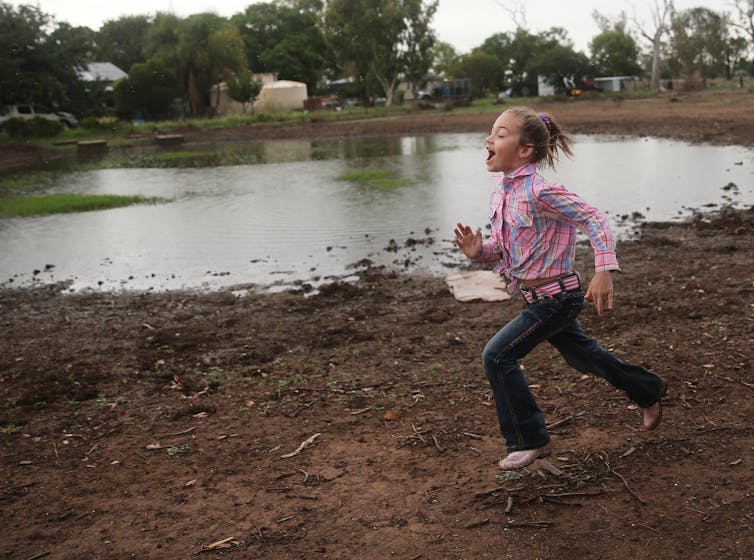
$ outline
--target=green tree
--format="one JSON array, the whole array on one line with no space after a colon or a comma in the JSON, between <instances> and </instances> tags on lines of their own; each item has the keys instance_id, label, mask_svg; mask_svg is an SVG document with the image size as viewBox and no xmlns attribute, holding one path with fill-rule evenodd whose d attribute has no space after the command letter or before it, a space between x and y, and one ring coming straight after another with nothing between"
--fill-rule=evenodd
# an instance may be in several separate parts
<instances>
[{"instance_id":1,"label":"green tree","mask_svg":"<svg viewBox=\"0 0 754 560\"><path fill-rule=\"evenodd\" d=\"M226 72L239 72L248 68L246 61L243 42L236 27L223 18L214 14L205 13L192 15L182 20L170 14L158 14L153 25L147 33L145 54L162 66L174 68L187 100L192 114L203 115L211 107L210 88L221 81Z\"/></svg>"},{"instance_id":2,"label":"green tree","mask_svg":"<svg viewBox=\"0 0 754 560\"><path fill-rule=\"evenodd\" d=\"M724 17L708 8L693 8L675 14L671 22L671 50L673 63L672 67L676 75L695 76L703 78L713 78L724 75L729 74L730 70L728 62L731 46L728 27Z\"/></svg>"},{"instance_id":3,"label":"green tree","mask_svg":"<svg viewBox=\"0 0 754 560\"><path fill-rule=\"evenodd\" d=\"M736 18L731 21L731 25L742 31L747 36L750 43L749 46L750 48L754 46L754 0L734 0L734 3L736 11Z\"/></svg>"},{"instance_id":4,"label":"green tree","mask_svg":"<svg viewBox=\"0 0 754 560\"><path fill-rule=\"evenodd\" d=\"M504 66L498 58L490 54L482 52L473 52L468 54L460 56L450 67L450 75L459 78L469 78L471 81L471 95L474 97L481 97L488 93L498 91L504 89Z\"/></svg>"},{"instance_id":5,"label":"green tree","mask_svg":"<svg viewBox=\"0 0 754 560\"><path fill-rule=\"evenodd\" d=\"M106 21L99 30L97 34L97 57L99 61L110 62L127 72L134 63L144 62L146 58L143 51L147 33L152 25L152 19L146 15L130 15Z\"/></svg>"},{"instance_id":6,"label":"green tree","mask_svg":"<svg viewBox=\"0 0 754 560\"><path fill-rule=\"evenodd\" d=\"M256 79L250 70L245 70L238 73L230 73L226 80L228 88L228 96L232 99L242 104L242 112L245 113L246 107L246 103L253 102L257 99L261 92L263 85L261 79Z\"/></svg>"},{"instance_id":7,"label":"green tree","mask_svg":"<svg viewBox=\"0 0 754 560\"><path fill-rule=\"evenodd\" d=\"M231 21L239 30L240 35L246 46L245 54L250 66L256 72L266 72L277 73L280 78L298 81L306 83L310 91L314 91L322 78L327 61L327 46L321 23L322 3L315 0L300 1L249 4L244 12L232 16Z\"/></svg>"},{"instance_id":8,"label":"green tree","mask_svg":"<svg viewBox=\"0 0 754 560\"><path fill-rule=\"evenodd\" d=\"M563 45L555 45L536 56L531 65L531 72L544 76L547 82L554 86L556 92L565 93L565 85L564 78L579 78L589 74L591 69L589 60L585 54L575 51L571 46Z\"/></svg>"},{"instance_id":9,"label":"green tree","mask_svg":"<svg viewBox=\"0 0 754 560\"><path fill-rule=\"evenodd\" d=\"M458 62L459 56L455 48L447 42L437 41L433 50L432 58L433 62L430 70L435 76L445 77L451 75L451 70Z\"/></svg>"},{"instance_id":10,"label":"green tree","mask_svg":"<svg viewBox=\"0 0 754 560\"><path fill-rule=\"evenodd\" d=\"M407 3L408 17L405 40L406 49L404 57L404 78L410 86L412 91L417 91L426 83L428 74L433 63L436 38L433 30L430 25L437 8L438 1L425 7L421 2Z\"/></svg>"},{"instance_id":11,"label":"green tree","mask_svg":"<svg viewBox=\"0 0 754 560\"><path fill-rule=\"evenodd\" d=\"M504 82L502 88L510 87L514 95L530 95L537 92L538 72L549 51L564 47L572 50L572 44L565 30L561 28L552 28L542 33L534 35L522 27L518 27L514 32L493 34L472 52L484 53L496 57L501 65L501 80Z\"/></svg>"},{"instance_id":12,"label":"green tree","mask_svg":"<svg viewBox=\"0 0 754 560\"><path fill-rule=\"evenodd\" d=\"M182 91L178 78L171 67L155 59L142 63L137 63L132 66L127 78L119 81L114 85L115 107L117 115L126 118L140 116L151 119L159 119L171 116L171 108L176 98L180 98Z\"/></svg>"},{"instance_id":13,"label":"green tree","mask_svg":"<svg viewBox=\"0 0 754 560\"><path fill-rule=\"evenodd\" d=\"M57 102L65 105L68 110L79 116L85 116L101 112L105 98L104 89L81 80L79 73L88 63L94 61L96 50L96 32L86 27L74 27L62 21L49 35L48 40L54 53L55 65L54 75L65 85L65 97Z\"/></svg>"},{"instance_id":14,"label":"green tree","mask_svg":"<svg viewBox=\"0 0 754 560\"><path fill-rule=\"evenodd\" d=\"M411 73L411 80L418 80L417 76L422 65L430 66L415 51L419 48L431 51L435 41L434 33L429 24L437 8L437 0L425 3L421 0L332 0L328 3L325 19L330 43L341 65L352 64L358 78L365 79L374 78L380 85L386 97L386 104L390 107L399 77Z\"/></svg>"},{"instance_id":15,"label":"green tree","mask_svg":"<svg viewBox=\"0 0 754 560\"><path fill-rule=\"evenodd\" d=\"M86 27L73 27L64 23L56 25L53 19L35 6L27 5L12 6L6 3L0 3L0 52L3 56L0 66L0 104L31 102L55 107L68 105L73 90L79 86L77 69L89 61L93 45L93 32Z\"/></svg>"},{"instance_id":16,"label":"green tree","mask_svg":"<svg viewBox=\"0 0 754 560\"><path fill-rule=\"evenodd\" d=\"M596 73L603 76L629 76L641 73L642 69L638 63L639 49L634 39L623 30L617 28L604 31L593 38L589 46L591 53L591 61Z\"/></svg>"}]
</instances>

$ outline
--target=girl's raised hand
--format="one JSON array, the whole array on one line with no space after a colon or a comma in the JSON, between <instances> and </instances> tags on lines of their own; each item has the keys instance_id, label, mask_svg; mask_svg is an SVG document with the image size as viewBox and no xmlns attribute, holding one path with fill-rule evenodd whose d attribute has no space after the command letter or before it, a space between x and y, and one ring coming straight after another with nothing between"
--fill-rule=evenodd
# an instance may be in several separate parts
<instances>
[{"instance_id":1,"label":"girl's raised hand","mask_svg":"<svg viewBox=\"0 0 754 560\"><path fill-rule=\"evenodd\" d=\"M480 257L482 254L482 237L481 228L478 228L474 233L470 227L458 222L456 228L454 229L455 237L455 243L467 257L474 259Z\"/></svg>"}]
</instances>

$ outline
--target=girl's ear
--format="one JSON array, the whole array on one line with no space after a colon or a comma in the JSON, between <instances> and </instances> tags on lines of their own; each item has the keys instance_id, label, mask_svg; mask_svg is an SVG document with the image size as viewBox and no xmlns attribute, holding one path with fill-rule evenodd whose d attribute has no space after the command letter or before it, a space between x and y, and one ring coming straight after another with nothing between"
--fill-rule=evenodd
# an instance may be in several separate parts
<instances>
[{"instance_id":1,"label":"girl's ear","mask_svg":"<svg viewBox=\"0 0 754 560\"><path fill-rule=\"evenodd\" d=\"M521 145L519 152L521 158L528 161L533 157L535 151L533 146L529 144L530 145Z\"/></svg>"}]
</instances>

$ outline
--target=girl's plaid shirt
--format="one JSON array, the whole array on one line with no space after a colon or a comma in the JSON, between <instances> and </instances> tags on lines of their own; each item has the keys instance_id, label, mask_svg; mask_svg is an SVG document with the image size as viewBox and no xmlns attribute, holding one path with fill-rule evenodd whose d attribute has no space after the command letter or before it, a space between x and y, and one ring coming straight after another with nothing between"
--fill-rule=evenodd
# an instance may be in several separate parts
<instances>
[{"instance_id":1,"label":"girl's plaid shirt","mask_svg":"<svg viewBox=\"0 0 754 560\"><path fill-rule=\"evenodd\" d=\"M519 280L554 277L572 271L574 265L577 230L583 231L588 236L595 253L595 271L619 270L615 249L615 242L605 215L584 200L561 185L549 182L536 173L536 164L530 163L522 166L506 176L496 177L496 188L491 192L489 219L492 228L490 238L484 242L482 255L475 261L484 262L499 262L494 270L507 276L511 280L508 291L515 292Z\"/></svg>"}]
</instances>

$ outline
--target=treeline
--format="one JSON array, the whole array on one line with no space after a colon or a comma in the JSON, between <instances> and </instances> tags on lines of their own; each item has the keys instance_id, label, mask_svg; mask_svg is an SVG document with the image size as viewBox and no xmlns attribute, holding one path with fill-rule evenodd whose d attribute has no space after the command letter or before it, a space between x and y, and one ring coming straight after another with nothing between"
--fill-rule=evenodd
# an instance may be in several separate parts
<instances>
[{"instance_id":1,"label":"treeline","mask_svg":"<svg viewBox=\"0 0 754 560\"><path fill-rule=\"evenodd\" d=\"M35 103L65 109L81 117L114 110L122 116L161 118L183 114L210 115L218 102L210 94L212 85L225 81L231 86L231 95L240 100L252 100L261 86L251 78L252 73L275 72L280 78L305 82L311 95L327 93L327 82L346 77L341 94L348 97L385 96L388 104L405 88L417 91L432 77L471 78L474 96L510 89L513 95L535 94L539 74L558 88L567 76L649 75L654 64L656 78L686 77L703 79L753 74L754 0L735 0L733 15L702 8L675 12L671 0L662 0L667 16L655 30L646 30L623 14L613 18L594 13L601 30L590 42L589 55L575 50L566 30L557 27L536 34L518 21L516 31L494 34L469 53L458 53L451 45L438 41L432 24L438 0L279 0L253 4L228 19L208 12L182 18L173 14L131 15L108 21L97 31L56 21L37 6L0 3L0 48L4 58L0 70L0 104ZM111 62L128 73L128 78L117 83L112 94L94 84L80 81L78 71L93 61Z\"/></svg>"}]
</instances>

